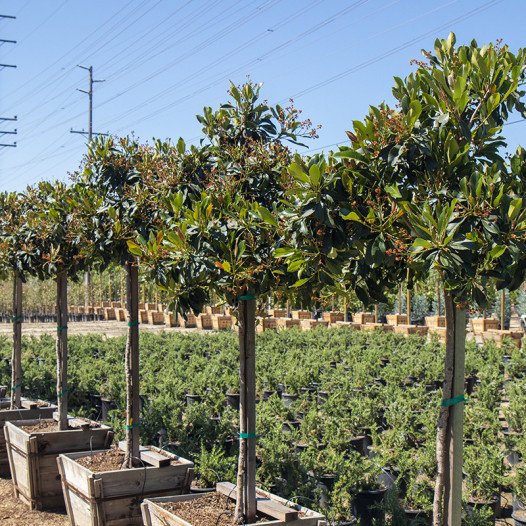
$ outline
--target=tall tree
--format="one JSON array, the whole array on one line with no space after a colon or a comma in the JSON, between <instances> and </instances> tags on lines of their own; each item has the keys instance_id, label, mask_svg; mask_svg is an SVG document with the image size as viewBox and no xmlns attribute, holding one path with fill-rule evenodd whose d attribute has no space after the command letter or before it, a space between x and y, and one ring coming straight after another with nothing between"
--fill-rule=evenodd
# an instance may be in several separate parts
<instances>
[{"instance_id":1,"label":"tall tree","mask_svg":"<svg viewBox=\"0 0 526 526\"><path fill-rule=\"evenodd\" d=\"M291 180L284 171L292 156L284 141L294 142L315 132L308 121L300 121L298 111L292 107L271 106L260 100L260 86L248 83L240 87L230 86L231 101L215 111L207 107L199 118L206 137L203 146L207 165L199 170L201 191L185 199L189 194L182 191L173 195L169 202L164 229L157 235L130 246L154 268L158 282L173 300L173 304L184 316L189 308L199 312L212 294L237 308L239 324L240 373L240 445L236 521L254 522L256 517L256 463L255 336L257 301L263 306L269 293L280 288L285 280L277 271L280 265L272 256L278 237L276 228L280 219L282 199Z\"/></svg>"},{"instance_id":2,"label":"tall tree","mask_svg":"<svg viewBox=\"0 0 526 526\"><path fill-rule=\"evenodd\" d=\"M405 79L396 78L393 93L397 103L396 110L386 106L372 107L364 121L355 121L352 146L339 152L350 179L363 182L372 196L367 213L348 216L350 220L382 233L387 241L378 257L388 262L394 255L407 263L412 279L424 279L433 271L439 271L444 287L447 334L443 396L437 431L437 461L438 469L434 507L434 524L460 525L462 485L462 441L464 386L464 354L466 323L465 309L470 300L483 306L487 303L483 284L487 278L496 278L499 288L516 289L524 281L526 266L523 257L526 247L525 152L520 147L507 163L504 153L506 143L501 131L513 110L526 116L521 87L525 80L526 52L521 49L515 55L505 46L491 44L481 47L474 41L465 46L455 47L455 37L452 33L447 39L435 41L434 52L424 52L424 61L417 61L417 69ZM386 226L382 219L387 210L396 220Z\"/></svg>"}]
</instances>

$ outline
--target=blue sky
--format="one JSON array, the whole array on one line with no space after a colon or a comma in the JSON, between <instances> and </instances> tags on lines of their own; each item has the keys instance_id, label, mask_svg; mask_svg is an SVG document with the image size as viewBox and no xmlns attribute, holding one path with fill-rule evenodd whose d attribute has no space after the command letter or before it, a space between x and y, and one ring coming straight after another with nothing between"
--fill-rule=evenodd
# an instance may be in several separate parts
<instances>
[{"instance_id":1,"label":"blue sky","mask_svg":"<svg viewBox=\"0 0 526 526\"><path fill-rule=\"evenodd\" d=\"M77 169L85 148L85 138L69 131L87 129L88 97L75 89L87 89L87 73L76 65L93 66L95 79L105 79L94 87L94 131L124 135L133 131L144 141L156 137L196 141L202 132L194 116L206 105L214 107L225 101L229 80L239 84L247 78L264 83L263 96L271 102L285 103L291 96L305 117L322 126L319 139L310 143L312 151L343 141L353 119L361 119L369 106L389 99L393 75L405 76L412 68L409 60L420 57L421 48L431 49L434 39L455 30L458 43L476 38L481 44L501 38L515 50L524 44L524 0L305 0L0 0L0 14L17 16L17 20L0 20L0 38L19 41L16 45L0 45L0 63L18 65L0 71L0 117L18 116L17 123L0 123L0 130L18 128L17 148L0 148L0 190L19 190L42 179L66 179L68 172ZM521 142L526 127L522 122L504 128L512 148ZM0 142L12 142L14 135L0 136Z\"/></svg>"}]
</instances>

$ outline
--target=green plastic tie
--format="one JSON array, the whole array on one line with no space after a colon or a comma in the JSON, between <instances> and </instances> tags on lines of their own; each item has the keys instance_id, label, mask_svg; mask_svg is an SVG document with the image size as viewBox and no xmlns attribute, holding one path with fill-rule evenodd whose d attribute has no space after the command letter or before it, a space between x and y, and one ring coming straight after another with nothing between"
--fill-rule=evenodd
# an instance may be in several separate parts
<instances>
[{"instance_id":1,"label":"green plastic tie","mask_svg":"<svg viewBox=\"0 0 526 526\"><path fill-rule=\"evenodd\" d=\"M258 437L259 436L253 433L239 433L239 438L242 439L257 439Z\"/></svg>"},{"instance_id":2,"label":"green plastic tie","mask_svg":"<svg viewBox=\"0 0 526 526\"><path fill-rule=\"evenodd\" d=\"M57 332L62 332L67 331L68 327L67 325L63 326L57 326Z\"/></svg>"},{"instance_id":3,"label":"green plastic tie","mask_svg":"<svg viewBox=\"0 0 526 526\"><path fill-rule=\"evenodd\" d=\"M256 296L252 294L247 294L239 296L238 300L246 300L244 301L252 300L256 300Z\"/></svg>"},{"instance_id":4,"label":"green plastic tie","mask_svg":"<svg viewBox=\"0 0 526 526\"><path fill-rule=\"evenodd\" d=\"M442 408L443 407L447 407L456 405L460 403L467 402L468 398L464 395L460 395L458 396L453 398L447 399L443 399L441 403Z\"/></svg>"},{"instance_id":5,"label":"green plastic tie","mask_svg":"<svg viewBox=\"0 0 526 526\"><path fill-rule=\"evenodd\" d=\"M73 391L73 388L68 388L66 389L65 389L60 393L57 394L57 398L61 398L72 391Z\"/></svg>"},{"instance_id":6,"label":"green plastic tie","mask_svg":"<svg viewBox=\"0 0 526 526\"><path fill-rule=\"evenodd\" d=\"M129 321L128 323L128 327L132 328L133 327L138 327L139 325L139 321Z\"/></svg>"},{"instance_id":7,"label":"green plastic tie","mask_svg":"<svg viewBox=\"0 0 526 526\"><path fill-rule=\"evenodd\" d=\"M23 316L12 316L11 319L12 322L15 323L19 323L23 321Z\"/></svg>"},{"instance_id":8,"label":"green plastic tie","mask_svg":"<svg viewBox=\"0 0 526 526\"><path fill-rule=\"evenodd\" d=\"M14 391L18 388L21 388L22 387L22 383L18 383L20 384L17 384L11 387L11 390Z\"/></svg>"},{"instance_id":9,"label":"green plastic tie","mask_svg":"<svg viewBox=\"0 0 526 526\"><path fill-rule=\"evenodd\" d=\"M136 423L132 423L125 426L126 430L130 430L134 428L136 428L142 426L142 422L138 422Z\"/></svg>"}]
</instances>

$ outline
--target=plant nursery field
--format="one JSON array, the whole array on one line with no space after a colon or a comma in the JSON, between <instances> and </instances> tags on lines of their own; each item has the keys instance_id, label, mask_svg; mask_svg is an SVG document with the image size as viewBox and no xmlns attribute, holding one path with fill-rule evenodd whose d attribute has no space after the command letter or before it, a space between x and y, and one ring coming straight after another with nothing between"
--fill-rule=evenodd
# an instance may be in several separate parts
<instances>
[{"instance_id":1,"label":"plant nursery field","mask_svg":"<svg viewBox=\"0 0 526 526\"><path fill-rule=\"evenodd\" d=\"M322 511L331 519L349 519L359 495L384 496L383 489L389 489L383 504L391 514L420 511L423 518L431 513L436 463L435 455L436 423L440 405L444 347L438 341L389 333L340 329L321 330L265 332L257 336L258 447L258 486ZM230 332L207 334L158 333L141 335L142 443L158 443L196 462L196 484L207 488L222 480L236 480L239 389L237 334ZM487 503L483 516L498 512L501 492L514 489L517 501L524 499L526 471L519 462L526 454L526 439L523 434L526 417L526 355L510 343L498 348L490 342L481 347L470 341L466 353L466 388L470 396L465 411L464 499L468 510L476 504ZM70 336L70 377L72 413L99 417L102 412L122 437L124 432L124 378L122 368L125 339L91 334ZM54 337L25 337L23 343L24 395L34 398L55 400L55 368ZM10 344L6 338L0 342L0 384L9 384Z\"/></svg>"}]
</instances>

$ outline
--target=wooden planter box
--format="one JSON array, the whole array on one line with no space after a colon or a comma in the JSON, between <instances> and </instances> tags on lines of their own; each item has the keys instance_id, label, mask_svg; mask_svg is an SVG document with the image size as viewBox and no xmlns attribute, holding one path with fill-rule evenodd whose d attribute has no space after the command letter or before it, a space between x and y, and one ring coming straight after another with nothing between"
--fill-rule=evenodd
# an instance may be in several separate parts
<instances>
[{"instance_id":1,"label":"wooden planter box","mask_svg":"<svg viewBox=\"0 0 526 526\"><path fill-rule=\"evenodd\" d=\"M520 331L502 330L504 331L494 329L482 333L483 341L495 341L499 347L501 346L503 341L507 338L512 340L515 345L520 349L522 344L522 338L524 335L524 333Z\"/></svg>"},{"instance_id":2,"label":"wooden planter box","mask_svg":"<svg viewBox=\"0 0 526 526\"><path fill-rule=\"evenodd\" d=\"M332 324L333 324L339 321L344 321L344 313L335 311L330 311L328 312L323 312L322 316L324 321L326 321Z\"/></svg>"},{"instance_id":3,"label":"wooden planter box","mask_svg":"<svg viewBox=\"0 0 526 526\"><path fill-rule=\"evenodd\" d=\"M164 324L168 327L177 327L181 326L180 323L181 318L177 316L173 313L166 312L168 313L164 313Z\"/></svg>"},{"instance_id":4,"label":"wooden planter box","mask_svg":"<svg viewBox=\"0 0 526 526\"><path fill-rule=\"evenodd\" d=\"M197 327L203 330L211 330L213 329L212 320L212 315L210 314L205 314L201 313L197 318Z\"/></svg>"},{"instance_id":5,"label":"wooden planter box","mask_svg":"<svg viewBox=\"0 0 526 526\"><path fill-rule=\"evenodd\" d=\"M187 315L187 319L185 320L182 316L180 319L181 326L187 328L196 328L197 326L197 320L196 316L192 313L188 313Z\"/></svg>"},{"instance_id":6,"label":"wooden planter box","mask_svg":"<svg viewBox=\"0 0 526 526\"><path fill-rule=\"evenodd\" d=\"M268 330L277 330L278 328L278 322L276 318L270 317L266 317L264 318L259 318L259 322L261 322L256 325L256 328L257 332L260 332Z\"/></svg>"},{"instance_id":7,"label":"wooden planter box","mask_svg":"<svg viewBox=\"0 0 526 526\"><path fill-rule=\"evenodd\" d=\"M164 315L162 312L154 311L147 311L148 319L148 324L153 325L164 325Z\"/></svg>"},{"instance_id":8,"label":"wooden planter box","mask_svg":"<svg viewBox=\"0 0 526 526\"><path fill-rule=\"evenodd\" d=\"M103 307L101 308L110 308L112 306L111 303L112 302L107 301L103 301L101 306Z\"/></svg>"},{"instance_id":9,"label":"wooden planter box","mask_svg":"<svg viewBox=\"0 0 526 526\"><path fill-rule=\"evenodd\" d=\"M0 476L10 476L10 471L4 431L5 422L12 421L34 419L45 419L52 418L53 414L57 409L57 405L49 404L45 407L39 407L38 402L34 402L22 399L22 408L13 410L9 409L10 403L10 399L4 399L0 401Z\"/></svg>"},{"instance_id":10,"label":"wooden planter box","mask_svg":"<svg viewBox=\"0 0 526 526\"><path fill-rule=\"evenodd\" d=\"M378 330L382 330L390 332L394 332L395 326L393 325L378 323L367 323L362 325L361 326L361 330L366 331Z\"/></svg>"},{"instance_id":11,"label":"wooden planter box","mask_svg":"<svg viewBox=\"0 0 526 526\"><path fill-rule=\"evenodd\" d=\"M352 316L352 321L356 323L358 323L362 325L369 323L375 323L375 318L374 314L361 312L357 312L359 313L354 313Z\"/></svg>"},{"instance_id":12,"label":"wooden planter box","mask_svg":"<svg viewBox=\"0 0 526 526\"><path fill-rule=\"evenodd\" d=\"M115 309L113 308L104 308L103 310L104 316L105 321L116 320L116 316Z\"/></svg>"},{"instance_id":13,"label":"wooden planter box","mask_svg":"<svg viewBox=\"0 0 526 526\"><path fill-rule=\"evenodd\" d=\"M445 328L446 326L446 321L445 316L428 316L426 317L425 318L425 325L429 327L440 327Z\"/></svg>"},{"instance_id":14,"label":"wooden planter box","mask_svg":"<svg viewBox=\"0 0 526 526\"><path fill-rule=\"evenodd\" d=\"M300 310L293 310L291 314L293 319L304 320L312 319L312 314L310 311Z\"/></svg>"},{"instance_id":15,"label":"wooden planter box","mask_svg":"<svg viewBox=\"0 0 526 526\"><path fill-rule=\"evenodd\" d=\"M115 313L115 319L120 322L125 322L126 320L126 310L123 308L116 308L114 309Z\"/></svg>"},{"instance_id":16,"label":"wooden planter box","mask_svg":"<svg viewBox=\"0 0 526 526\"><path fill-rule=\"evenodd\" d=\"M301 321L301 326L302 330L308 330L315 329L320 327L324 327L328 328L329 322L322 320L304 319L302 320Z\"/></svg>"},{"instance_id":17,"label":"wooden planter box","mask_svg":"<svg viewBox=\"0 0 526 526\"><path fill-rule=\"evenodd\" d=\"M231 316L223 315L213 315L212 320L213 330L231 330L233 321Z\"/></svg>"},{"instance_id":18,"label":"wooden planter box","mask_svg":"<svg viewBox=\"0 0 526 526\"><path fill-rule=\"evenodd\" d=\"M206 314L217 315L222 315L223 313L223 307L221 306L206 306L205 308L205 312Z\"/></svg>"},{"instance_id":19,"label":"wooden planter box","mask_svg":"<svg viewBox=\"0 0 526 526\"><path fill-rule=\"evenodd\" d=\"M157 306L158 313L159 312L164 313L166 309L166 305L161 303L160 302Z\"/></svg>"},{"instance_id":20,"label":"wooden planter box","mask_svg":"<svg viewBox=\"0 0 526 526\"><path fill-rule=\"evenodd\" d=\"M258 511L272 517L265 521L257 522L258 526L279 526L283 525L292 526L320 526L325 525L325 517L317 512L293 503L282 498L257 488L257 507ZM143 519L146 526L193 526L191 524L161 506L162 503L172 503L199 499L205 496L201 494L186 495L146 499L141 506ZM219 483L216 488L217 492L226 495L235 500L235 487L229 483Z\"/></svg>"},{"instance_id":21,"label":"wooden planter box","mask_svg":"<svg viewBox=\"0 0 526 526\"><path fill-rule=\"evenodd\" d=\"M287 310L285 309L274 309L270 312L272 312L272 316L276 318L287 318L288 316Z\"/></svg>"},{"instance_id":22,"label":"wooden planter box","mask_svg":"<svg viewBox=\"0 0 526 526\"><path fill-rule=\"evenodd\" d=\"M340 322L336 322L335 326L338 328L346 328L356 330L361 330L361 324L353 322L347 321L349 322L342 321L338 321Z\"/></svg>"},{"instance_id":23,"label":"wooden planter box","mask_svg":"<svg viewBox=\"0 0 526 526\"><path fill-rule=\"evenodd\" d=\"M283 317L281 318L276 318L276 322L278 327L281 328L300 328L301 321L299 319L295 319Z\"/></svg>"},{"instance_id":24,"label":"wooden planter box","mask_svg":"<svg viewBox=\"0 0 526 526\"><path fill-rule=\"evenodd\" d=\"M484 332L491 330L498 330L500 326L499 320L492 318L473 318L471 320L471 324L474 334L481 334Z\"/></svg>"},{"instance_id":25,"label":"wooden planter box","mask_svg":"<svg viewBox=\"0 0 526 526\"><path fill-rule=\"evenodd\" d=\"M111 307L116 308L122 308L121 302L111 302Z\"/></svg>"},{"instance_id":26,"label":"wooden planter box","mask_svg":"<svg viewBox=\"0 0 526 526\"><path fill-rule=\"evenodd\" d=\"M428 334L429 327L425 326L409 325L399 325L394 327L394 332L397 333L407 335L405 336L412 335L419 335L424 336Z\"/></svg>"},{"instance_id":27,"label":"wooden planter box","mask_svg":"<svg viewBox=\"0 0 526 526\"><path fill-rule=\"evenodd\" d=\"M78 306L74 305L71 305L67 308L69 309L69 313L74 314L78 314Z\"/></svg>"},{"instance_id":28,"label":"wooden planter box","mask_svg":"<svg viewBox=\"0 0 526 526\"><path fill-rule=\"evenodd\" d=\"M109 448L113 439L113 431L107 426L102 425L98 428L88 429L83 429L79 426L87 424L85 420L75 419L70 419L70 425L77 428L64 431L58 431L43 433L36 432L28 433L21 426L38 424L39 420L31 420L12 422L7 422L4 429L8 456L13 482L15 495L32 509L64 507L64 498L57 463L58 454L64 453Z\"/></svg>"},{"instance_id":29,"label":"wooden planter box","mask_svg":"<svg viewBox=\"0 0 526 526\"><path fill-rule=\"evenodd\" d=\"M407 314L389 314L391 315L386 315L387 324L395 326L396 325L403 325L407 324Z\"/></svg>"},{"instance_id":30,"label":"wooden planter box","mask_svg":"<svg viewBox=\"0 0 526 526\"><path fill-rule=\"evenodd\" d=\"M446 342L446 328L444 327L429 327L429 329L428 334L432 335L436 335L441 342Z\"/></svg>"},{"instance_id":31,"label":"wooden planter box","mask_svg":"<svg viewBox=\"0 0 526 526\"><path fill-rule=\"evenodd\" d=\"M77 459L90 455L90 452L62 454L58 457L58 462L67 510L71 526L122 526L143 525L140 505L143 497L188 493L193 477L193 463L183 458L164 452L160 453L160 449L152 448L141 448L141 459L145 463L145 467L96 473L76 462ZM145 452L169 460L168 465L157 467L150 464L146 458L142 458Z\"/></svg>"},{"instance_id":32,"label":"wooden planter box","mask_svg":"<svg viewBox=\"0 0 526 526\"><path fill-rule=\"evenodd\" d=\"M157 311L157 304L155 303L145 303L145 310L150 311Z\"/></svg>"},{"instance_id":33,"label":"wooden planter box","mask_svg":"<svg viewBox=\"0 0 526 526\"><path fill-rule=\"evenodd\" d=\"M140 309L139 312L139 320L140 324L148 324L148 311L147 311L144 309Z\"/></svg>"}]
</instances>

